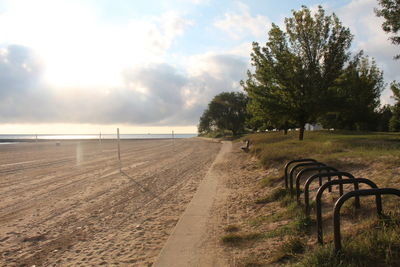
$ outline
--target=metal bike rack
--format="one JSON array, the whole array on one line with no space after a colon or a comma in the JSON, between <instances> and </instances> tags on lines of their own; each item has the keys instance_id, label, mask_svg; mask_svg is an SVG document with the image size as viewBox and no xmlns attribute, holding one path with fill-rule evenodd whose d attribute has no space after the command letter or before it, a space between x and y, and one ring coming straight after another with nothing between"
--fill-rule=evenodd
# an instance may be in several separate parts
<instances>
[{"instance_id":1,"label":"metal bike rack","mask_svg":"<svg viewBox=\"0 0 400 267\"><path fill-rule=\"evenodd\" d=\"M314 159L308 158L304 159L298 159L290 161L285 165L284 172L285 184L285 188L288 189L288 174L289 166L294 163L307 162L318 162Z\"/></svg>"},{"instance_id":2,"label":"metal bike rack","mask_svg":"<svg viewBox=\"0 0 400 267\"><path fill-rule=\"evenodd\" d=\"M328 177L334 177L336 176L341 180L343 176L348 178L351 179L355 179L355 177L351 174L347 172L330 172L328 173L322 173L316 174L308 178L304 186L305 207L306 216L307 215L309 215L309 187L312 182L313 181L317 178ZM360 198L356 197L355 202L355 207L358 208L360 207L359 199ZM356 181L354 184L354 190L358 190L359 189L358 184Z\"/></svg>"},{"instance_id":3,"label":"metal bike rack","mask_svg":"<svg viewBox=\"0 0 400 267\"><path fill-rule=\"evenodd\" d=\"M370 180L369 179L361 178L357 178L355 179L335 180L327 182L320 187L315 198L316 200L316 211L317 231L318 243L322 245L323 243L323 237L322 220L322 216L321 199L324 192L326 188L330 187L333 185L353 184L358 183L366 184L373 188L378 188L376 184ZM381 197L380 195L376 195L376 203L378 210L382 210L382 206Z\"/></svg>"},{"instance_id":4,"label":"metal bike rack","mask_svg":"<svg viewBox=\"0 0 400 267\"><path fill-rule=\"evenodd\" d=\"M300 168L301 167L322 167L327 166L323 163L319 162L311 162L307 163L299 163L294 166L291 170L289 174L289 178L290 192L291 196L293 196L293 191L294 193L293 186L293 175L296 169Z\"/></svg>"},{"instance_id":5,"label":"metal bike rack","mask_svg":"<svg viewBox=\"0 0 400 267\"><path fill-rule=\"evenodd\" d=\"M301 195L300 188L300 182L302 175L303 175L308 172L311 172L318 171L320 174L322 170L323 171L329 172L330 171L336 172L339 171L335 168L328 166L325 166L321 167L314 167L302 169L296 176L296 199L299 204L300 202L300 193ZM322 182L321 178L320 177L320 186ZM328 179L329 182L331 180L329 176ZM331 192L331 187L329 187L329 191ZM341 186L341 188L341 193L343 190Z\"/></svg>"},{"instance_id":6,"label":"metal bike rack","mask_svg":"<svg viewBox=\"0 0 400 267\"><path fill-rule=\"evenodd\" d=\"M387 195L387 194L400 196L400 190L392 188L376 188L374 189L368 189L353 191L347 193L340 197L337 201L334 206L333 222L334 232L334 239L335 251L338 252L341 250L341 245L340 222L340 210L345 201L352 197L366 196L375 195ZM382 207L379 207L377 202L377 211L378 215L382 215Z\"/></svg>"}]
</instances>

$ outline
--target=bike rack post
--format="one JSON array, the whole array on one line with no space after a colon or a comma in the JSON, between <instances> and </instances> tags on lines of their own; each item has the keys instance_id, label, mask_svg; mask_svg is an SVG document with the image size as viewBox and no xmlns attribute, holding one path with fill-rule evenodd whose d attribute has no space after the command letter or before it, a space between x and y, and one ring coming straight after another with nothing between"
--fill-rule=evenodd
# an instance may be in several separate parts
<instances>
[{"instance_id":1,"label":"bike rack post","mask_svg":"<svg viewBox=\"0 0 400 267\"><path fill-rule=\"evenodd\" d=\"M376 188L372 189L367 189L349 192L340 197L335 204L334 209L333 219L334 235L334 239L335 251L338 252L341 250L341 245L340 222L340 210L345 201L352 197L362 196L379 195L385 195L387 194L400 196L400 190L392 188ZM378 203L377 204L377 212L380 216L383 210L379 210Z\"/></svg>"},{"instance_id":2,"label":"bike rack post","mask_svg":"<svg viewBox=\"0 0 400 267\"><path fill-rule=\"evenodd\" d=\"M302 175L308 172L318 171L320 174L322 170L323 171L329 172L330 171L336 172L339 171L335 168L328 166L325 166L321 167L313 167L302 169L296 176L296 199L299 204L300 202L300 193L301 195L300 188L300 182ZM328 181L330 181L332 177L328 177ZM341 185L341 192L343 192L343 188ZM331 192L331 187L329 187L329 191Z\"/></svg>"},{"instance_id":3,"label":"bike rack post","mask_svg":"<svg viewBox=\"0 0 400 267\"><path fill-rule=\"evenodd\" d=\"M310 162L308 163L299 163L294 166L291 170L289 174L289 178L290 192L291 196L293 196L293 175L296 169L300 168L301 167L318 167L327 166L323 163L317 162ZM320 178L320 184L322 184L322 180Z\"/></svg>"},{"instance_id":4,"label":"bike rack post","mask_svg":"<svg viewBox=\"0 0 400 267\"><path fill-rule=\"evenodd\" d=\"M285 165L284 170L285 186L286 189L288 189L288 176L289 166L294 163L307 162L318 162L315 159L307 158L303 159L298 159L290 161Z\"/></svg>"},{"instance_id":5,"label":"bike rack post","mask_svg":"<svg viewBox=\"0 0 400 267\"><path fill-rule=\"evenodd\" d=\"M305 208L306 215L309 215L309 187L313 180L317 178L328 177L333 177L337 176L341 181L342 177L343 176L347 177L350 179L355 179L355 177L351 174L347 172L330 172L328 173L324 173L316 174L308 178L304 186ZM360 208L359 198L356 198L355 204L356 208ZM357 190L359 189L357 181L355 184L354 182L354 189Z\"/></svg>"},{"instance_id":6,"label":"bike rack post","mask_svg":"<svg viewBox=\"0 0 400 267\"><path fill-rule=\"evenodd\" d=\"M323 237L322 220L322 216L321 199L325 189L333 185L354 184L357 182L359 184L361 183L369 185L372 188L378 188L376 184L370 180L369 179L361 178L355 178L357 179L336 180L330 181L322 185L319 189L316 196L316 211L317 227L317 231L318 243L322 245L323 245ZM378 210L382 210L381 196L380 195L376 195L376 202L377 208Z\"/></svg>"}]
</instances>

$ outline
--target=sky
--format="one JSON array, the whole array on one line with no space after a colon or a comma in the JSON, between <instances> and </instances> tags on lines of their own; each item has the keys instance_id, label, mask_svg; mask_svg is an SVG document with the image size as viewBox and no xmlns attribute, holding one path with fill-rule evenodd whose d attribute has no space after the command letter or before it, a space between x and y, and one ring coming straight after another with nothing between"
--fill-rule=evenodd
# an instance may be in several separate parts
<instances>
[{"instance_id":1,"label":"sky","mask_svg":"<svg viewBox=\"0 0 400 267\"><path fill-rule=\"evenodd\" d=\"M145 0L0 0L0 134L35 133L113 133L118 126L122 133L168 133L173 130L177 133L195 133L199 118L209 102L216 94L226 91L242 91L239 81L246 78L246 73L250 66L251 42L256 41L264 45L268 37L268 32L273 22L283 28L284 17L291 17L291 11L300 9L303 4L313 9L321 4L328 14L334 12L355 37L351 49L354 54L361 49L369 56L375 59L377 64L384 72L385 82L400 81L400 60L393 60L394 55L400 53L400 47L392 45L387 34L381 29L382 19L375 16L376 0L301 1L287 0ZM381 97L382 104L393 103L390 90L386 88Z\"/></svg>"}]
</instances>

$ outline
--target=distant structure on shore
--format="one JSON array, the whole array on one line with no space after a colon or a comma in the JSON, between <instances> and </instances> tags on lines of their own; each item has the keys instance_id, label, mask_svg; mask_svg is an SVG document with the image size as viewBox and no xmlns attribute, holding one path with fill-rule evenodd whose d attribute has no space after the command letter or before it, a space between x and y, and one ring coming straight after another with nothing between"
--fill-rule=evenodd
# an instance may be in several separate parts
<instances>
[{"instance_id":1,"label":"distant structure on shore","mask_svg":"<svg viewBox=\"0 0 400 267\"><path fill-rule=\"evenodd\" d=\"M305 125L305 130L308 131L316 131L321 130L323 129L322 125L318 123L317 124L313 124L307 123Z\"/></svg>"}]
</instances>

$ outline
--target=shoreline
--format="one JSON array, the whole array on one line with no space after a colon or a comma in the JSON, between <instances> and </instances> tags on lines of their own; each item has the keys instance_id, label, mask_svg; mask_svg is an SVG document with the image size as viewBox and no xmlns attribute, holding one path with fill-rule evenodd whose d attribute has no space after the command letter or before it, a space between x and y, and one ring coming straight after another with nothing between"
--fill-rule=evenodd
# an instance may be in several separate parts
<instances>
[{"instance_id":1,"label":"shoreline","mask_svg":"<svg viewBox=\"0 0 400 267\"><path fill-rule=\"evenodd\" d=\"M6 139L0 139L0 143L26 143L47 142L52 142L57 141L55 142L69 141L67 142L75 141L84 142L82 141L93 142L99 142L99 139L84 139L86 138L78 139L72 139L74 138L66 139L58 139L54 138L54 139ZM162 138L121 138L120 141L149 141L164 140L183 139L187 139L196 138L196 136L192 137L188 137ZM101 142L115 141L119 140L115 138L114 139L108 138L106 139L101 139Z\"/></svg>"}]
</instances>

